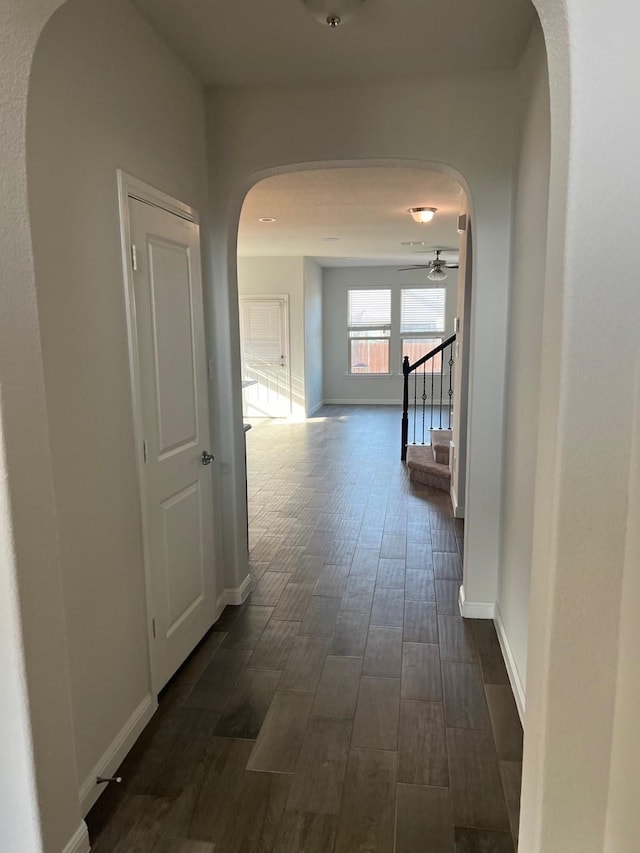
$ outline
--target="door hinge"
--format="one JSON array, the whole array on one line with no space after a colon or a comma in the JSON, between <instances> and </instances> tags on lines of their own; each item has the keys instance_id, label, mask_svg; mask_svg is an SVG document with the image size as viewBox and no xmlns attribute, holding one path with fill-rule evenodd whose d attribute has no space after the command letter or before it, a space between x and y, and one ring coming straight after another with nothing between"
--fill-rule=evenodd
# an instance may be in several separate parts
<instances>
[{"instance_id":1,"label":"door hinge","mask_svg":"<svg viewBox=\"0 0 640 853\"><path fill-rule=\"evenodd\" d=\"M138 270L137 257L137 250L135 244L131 244L131 263L133 272Z\"/></svg>"},{"instance_id":2,"label":"door hinge","mask_svg":"<svg viewBox=\"0 0 640 853\"><path fill-rule=\"evenodd\" d=\"M147 463L148 458L147 453L147 448L146 441L143 441L143 458L145 463Z\"/></svg>"},{"instance_id":3,"label":"door hinge","mask_svg":"<svg viewBox=\"0 0 640 853\"><path fill-rule=\"evenodd\" d=\"M155 640L156 636L156 627L155 618L153 618L152 621L152 629L153 637Z\"/></svg>"}]
</instances>

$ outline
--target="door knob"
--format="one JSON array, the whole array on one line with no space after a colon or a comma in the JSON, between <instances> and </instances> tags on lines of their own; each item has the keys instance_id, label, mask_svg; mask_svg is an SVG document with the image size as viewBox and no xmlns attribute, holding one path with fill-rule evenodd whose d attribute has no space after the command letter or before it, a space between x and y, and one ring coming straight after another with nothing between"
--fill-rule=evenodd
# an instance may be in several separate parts
<instances>
[{"instance_id":1,"label":"door knob","mask_svg":"<svg viewBox=\"0 0 640 853\"><path fill-rule=\"evenodd\" d=\"M211 464L215 457L214 455L207 452L208 451L203 451L201 455L202 465L206 466Z\"/></svg>"}]
</instances>

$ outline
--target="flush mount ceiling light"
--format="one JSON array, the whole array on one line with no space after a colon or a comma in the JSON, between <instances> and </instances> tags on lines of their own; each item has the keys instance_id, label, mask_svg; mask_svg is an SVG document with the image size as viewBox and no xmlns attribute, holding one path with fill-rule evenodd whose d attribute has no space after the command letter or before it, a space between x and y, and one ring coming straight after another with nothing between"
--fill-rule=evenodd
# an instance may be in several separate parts
<instances>
[{"instance_id":1,"label":"flush mount ceiling light","mask_svg":"<svg viewBox=\"0 0 640 853\"><path fill-rule=\"evenodd\" d=\"M276 221L277 220L273 217L261 217L257 220L262 223L272 223Z\"/></svg>"},{"instance_id":2,"label":"flush mount ceiling light","mask_svg":"<svg viewBox=\"0 0 640 853\"><path fill-rule=\"evenodd\" d=\"M437 212L437 208L431 207L414 207L407 209L416 223L427 223L431 221Z\"/></svg>"},{"instance_id":3,"label":"flush mount ceiling light","mask_svg":"<svg viewBox=\"0 0 640 853\"><path fill-rule=\"evenodd\" d=\"M350 20L365 0L300 0L315 20L334 29Z\"/></svg>"}]
</instances>

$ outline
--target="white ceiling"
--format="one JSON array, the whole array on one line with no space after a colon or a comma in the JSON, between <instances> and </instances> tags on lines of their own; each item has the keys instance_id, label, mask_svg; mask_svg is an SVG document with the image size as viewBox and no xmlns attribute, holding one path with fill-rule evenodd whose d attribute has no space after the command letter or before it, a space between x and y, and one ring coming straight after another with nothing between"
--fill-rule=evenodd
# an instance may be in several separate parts
<instances>
[{"instance_id":1,"label":"white ceiling","mask_svg":"<svg viewBox=\"0 0 640 853\"><path fill-rule=\"evenodd\" d=\"M284 84L296 85L400 79L410 77L513 68L523 51L535 14L530 0L367 0L355 18L334 31L315 22L299 0L131 0L203 84L225 86Z\"/></svg>"},{"instance_id":2,"label":"white ceiling","mask_svg":"<svg viewBox=\"0 0 640 853\"><path fill-rule=\"evenodd\" d=\"M323 266L336 266L422 263L434 257L432 247L458 248L457 216L464 209L465 197L460 184L448 175L432 171L396 167L364 167L303 171L269 178L256 185L248 194L242 209L237 253L241 256L306 256L314 258ZM430 224L416 224L406 210L416 206L435 206L439 210ZM276 222L260 223L260 217L274 217ZM457 259L457 252L442 254L447 259ZM408 241L426 245L401 246Z\"/></svg>"}]
</instances>

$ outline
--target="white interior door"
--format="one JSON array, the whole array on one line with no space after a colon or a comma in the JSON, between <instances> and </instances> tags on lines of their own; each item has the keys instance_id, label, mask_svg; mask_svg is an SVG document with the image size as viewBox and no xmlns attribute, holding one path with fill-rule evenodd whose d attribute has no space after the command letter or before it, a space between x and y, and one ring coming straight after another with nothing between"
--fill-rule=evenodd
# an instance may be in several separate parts
<instances>
[{"instance_id":1,"label":"white interior door","mask_svg":"<svg viewBox=\"0 0 640 853\"><path fill-rule=\"evenodd\" d=\"M129 213L132 248L140 412L144 445L142 483L149 608L152 621L151 660L154 691L160 690L216 619L213 526L213 474L215 467L202 453L211 451L207 394L207 375L198 225L172 213L130 197Z\"/></svg>"},{"instance_id":2,"label":"white interior door","mask_svg":"<svg viewBox=\"0 0 640 853\"><path fill-rule=\"evenodd\" d=\"M286 297L240 297L240 329L242 353L244 412L245 416L261 417L288 417L291 413L291 382L289 362L288 325L288 305Z\"/></svg>"}]
</instances>

